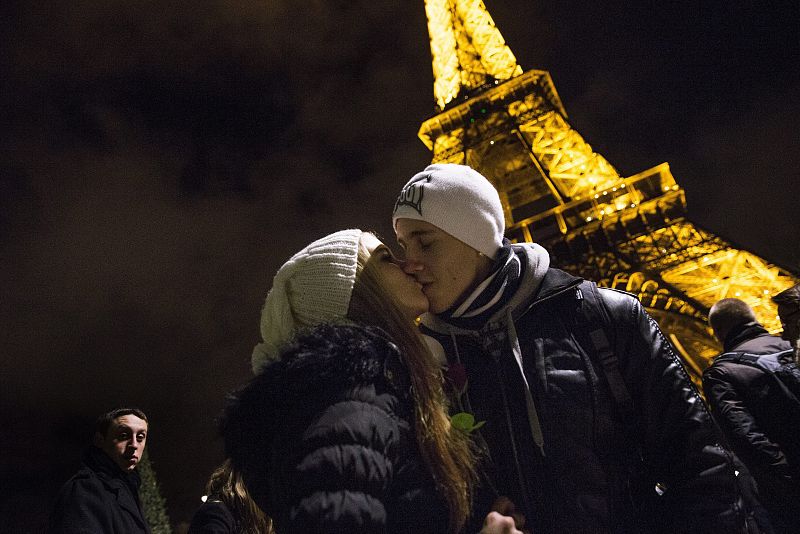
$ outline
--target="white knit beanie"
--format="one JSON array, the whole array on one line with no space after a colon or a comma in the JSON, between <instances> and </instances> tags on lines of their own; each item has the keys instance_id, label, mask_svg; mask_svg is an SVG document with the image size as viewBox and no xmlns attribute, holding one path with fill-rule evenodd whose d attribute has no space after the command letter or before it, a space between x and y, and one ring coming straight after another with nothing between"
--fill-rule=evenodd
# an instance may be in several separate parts
<instances>
[{"instance_id":1,"label":"white knit beanie","mask_svg":"<svg viewBox=\"0 0 800 534\"><path fill-rule=\"evenodd\" d=\"M284 345L293 338L299 329L338 319L344 319L347 313L356 276L359 241L363 231L356 229L350 229L334 233L313 242L291 257L276 273L261 312L260 329L263 343L256 345L251 360L253 372L257 373L265 363L276 358Z\"/></svg>"},{"instance_id":2,"label":"white knit beanie","mask_svg":"<svg viewBox=\"0 0 800 534\"><path fill-rule=\"evenodd\" d=\"M396 231L396 223L399 218L422 220L435 226L492 259L502 247L505 224L503 209L496 189L484 176L468 166L453 164L431 164L422 171L413 176L403 188L395 204L393 216L393 225Z\"/></svg>"}]
</instances>

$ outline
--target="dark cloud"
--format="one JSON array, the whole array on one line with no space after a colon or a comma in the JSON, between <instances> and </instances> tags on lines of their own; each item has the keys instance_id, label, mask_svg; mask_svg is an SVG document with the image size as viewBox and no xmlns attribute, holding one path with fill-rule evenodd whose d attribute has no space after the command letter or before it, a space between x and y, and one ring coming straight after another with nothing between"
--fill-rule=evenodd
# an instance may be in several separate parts
<instances>
[{"instance_id":1,"label":"dark cloud","mask_svg":"<svg viewBox=\"0 0 800 534\"><path fill-rule=\"evenodd\" d=\"M256 341L259 306L281 261L312 239L342 227L373 228L390 239L389 211L398 187L431 158L416 136L420 122L434 114L430 57L423 2L355 1L166 3L81 1L45 3L4 2L0 8L3 44L0 48L2 123L0 177L0 362L3 366L3 487L26 484L1 510L9 525L40 525L56 488L70 475L95 414L116 404L140 404L154 421L150 449L174 522L187 520L221 451L213 425L225 393L249 376L249 352ZM800 158L792 133L798 118L798 7L793 3L593 3L486 2L500 29L525 68L549 68L575 128L626 176L669 160L697 221L747 248L800 269L797 210Z\"/></svg>"}]
</instances>

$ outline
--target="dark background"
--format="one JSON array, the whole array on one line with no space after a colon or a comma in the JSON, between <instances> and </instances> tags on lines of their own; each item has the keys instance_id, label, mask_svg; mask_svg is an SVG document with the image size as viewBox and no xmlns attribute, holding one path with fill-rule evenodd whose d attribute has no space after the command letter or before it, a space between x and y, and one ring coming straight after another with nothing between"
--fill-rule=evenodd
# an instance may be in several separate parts
<instances>
[{"instance_id":1,"label":"dark background","mask_svg":"<svg viewBox=\"0 0 800 534\"><path fill-rule=\"evenodd\" d=\"M222 459L214 423L226 392L248 378L251 347L258 341L258 311L277 267L297 249L323 234L346 227L374 228L393 244L389 218L395 195L408 178L431 160L416 133L421 122L434 114L428 34L422 1L365 0L138 2L83 0L38 3L6 0L0 4L0 341L2 438L0 531L33 531L42 526L57 488L74 472L96 414L119 405L139 405L152 419L148 447L174 524L190 519L211 469ZM798 142L800 45L798 3L741 1L607 2L484 0L523 68L549 69L575 128L626 177L667 160L686 193L693 221L754 252L794 270L800 269L800 150Z\"/></svg>"}]
</instances>

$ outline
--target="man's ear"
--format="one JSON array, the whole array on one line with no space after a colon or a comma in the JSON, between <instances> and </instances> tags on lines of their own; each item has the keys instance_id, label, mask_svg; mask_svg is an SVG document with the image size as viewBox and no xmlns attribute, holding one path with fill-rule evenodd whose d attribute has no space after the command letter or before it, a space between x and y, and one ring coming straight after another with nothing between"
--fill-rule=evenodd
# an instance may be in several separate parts
<instances>
[{"instance_id":1,"label":"man's ear","mask_svg":"<svg viewBox=\"0 0 800 534\"><path fill-rule=\"evenodd\" d=\"M95 447L101 448L104 443L104 438L99 432L95 432L94 436L93 437L93 443Z\"/></svg>"}]
</instances>

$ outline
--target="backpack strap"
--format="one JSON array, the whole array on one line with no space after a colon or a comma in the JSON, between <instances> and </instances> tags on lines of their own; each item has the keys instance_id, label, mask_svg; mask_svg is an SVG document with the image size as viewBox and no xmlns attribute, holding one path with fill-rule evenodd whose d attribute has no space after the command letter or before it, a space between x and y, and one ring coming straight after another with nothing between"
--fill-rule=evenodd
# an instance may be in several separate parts
<instances>
[{"instance_id":1,"label":"backpack strap","mask_svg":"<svg viewBox=\"0 0 800 534\"><path fill-rule=\"evenodd\" d=\"M774 372L783 367L782 359L792 353L794 349L789 349L780 352L764 354L756 354L744 352L735 352L735 351L724 353L715 358L714 362L731 362L746 365L768 371Z\"/></svg>"},{"instance_id":2,"label":"backpack strap","mask_svg":"<svg viewBox=\"0 0 800 534\"><path fill-rule=\"evenodd\" d=\"M582 316L582 320L576 323L587 330L588 338L592 345L603 370L612 396L623 415L634 413L634 403L622 376L619 366L619 361L609 342L607 329L612 325L604 303L598 292L597 286L590 281L576 288L576 298L579 302L578 312Z\"/></svg>"},{"instance_id":3,"label":"backpack strap","mask_svg":"<svg viewBox=\"0 0 800 534\"><path fill-rule=\"evenodd\" d=\"M773 385L777 387L776 391L780 391L780 395L776 395L773 399L781 399L780 409L791 416L794 421L800 420L800 369L794 359L794 349L788 349L783 351L759 355L750 353L738 352L723 353L714 360L715 365L718 361L727 362L732 362L757 368L767 376Z\"/></svg>"}]
</instances>

